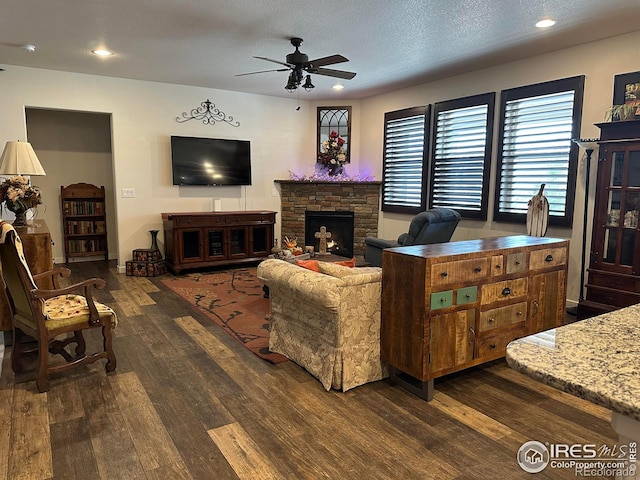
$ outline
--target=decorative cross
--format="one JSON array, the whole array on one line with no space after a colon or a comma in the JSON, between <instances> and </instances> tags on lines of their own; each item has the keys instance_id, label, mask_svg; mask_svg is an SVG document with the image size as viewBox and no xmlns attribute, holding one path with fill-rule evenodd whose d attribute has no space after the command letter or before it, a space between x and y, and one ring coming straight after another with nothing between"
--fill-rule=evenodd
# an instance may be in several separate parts
<instances>
[{"instance_id":1,"label":"decorative cross","mask_svg":"<svg viewBox=\"0 0 640 480\"><path fill-rule=\"evenodd\" d=\"M326 231L326 226L321 226L319 232L315 232L315 238L320 238L319 251L318 255L330 255L330 253L327 253L327 238L331 238L332 234Z\"/></svg>"}]
</instances>

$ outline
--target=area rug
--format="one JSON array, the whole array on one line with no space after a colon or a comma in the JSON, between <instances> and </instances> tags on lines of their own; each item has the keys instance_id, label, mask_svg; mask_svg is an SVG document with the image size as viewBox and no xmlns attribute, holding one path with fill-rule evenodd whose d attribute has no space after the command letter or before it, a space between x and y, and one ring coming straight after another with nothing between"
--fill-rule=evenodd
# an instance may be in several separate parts
<instances>
[{"instance_id":1,"label":"area rug","mask_svg":"<svg viewBox=\"0 0 640 480\"><path fill-rule=\"evenodd\" d=\"M263 285L257 277L255 267L203 273L192 273L161 280L163 284L194 306L249 350L260 357L272 363L286 362L286 357L269 351L269 300L264 298Z\"/></svg>"}]
</instances>

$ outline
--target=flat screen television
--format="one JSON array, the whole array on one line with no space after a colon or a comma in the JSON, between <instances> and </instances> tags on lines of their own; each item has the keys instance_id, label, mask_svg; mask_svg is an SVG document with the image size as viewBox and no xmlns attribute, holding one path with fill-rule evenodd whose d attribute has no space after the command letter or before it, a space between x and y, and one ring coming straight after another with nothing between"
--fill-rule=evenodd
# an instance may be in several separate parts
<instances>
[{"instance_id":1,"label":"flat screen television","mask_svg":"<svg viewBox=\"0 0 640 480\"><path fill-rule=\"evenodd\" d=\"M171 136L171 149L173 185L251 185L251 161L250 142L245 140L220 139L176 136Z\"/></svg>"}]
</instances>

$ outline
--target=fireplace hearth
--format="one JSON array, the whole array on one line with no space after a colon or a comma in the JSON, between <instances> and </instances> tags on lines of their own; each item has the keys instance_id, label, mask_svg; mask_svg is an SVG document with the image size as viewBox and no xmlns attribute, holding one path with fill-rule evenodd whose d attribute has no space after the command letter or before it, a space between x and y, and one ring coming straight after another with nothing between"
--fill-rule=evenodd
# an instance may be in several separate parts
<instances>
[{"instance_id":1,"label":"fireplace hearth","mask_svg":"<svg viewBox=\"0 0 640 480\"><path fill-rule=\"evenodd\" d=\"M327 252L332 254L350 258L354 257L354 212L348 211L305 211L305 245L314 246L316 252L319 252L320 239L315 236L316 232L320 232L322 226L326 227L326 231L331 234L327 241Z\"/></svg>"}]
</instances>

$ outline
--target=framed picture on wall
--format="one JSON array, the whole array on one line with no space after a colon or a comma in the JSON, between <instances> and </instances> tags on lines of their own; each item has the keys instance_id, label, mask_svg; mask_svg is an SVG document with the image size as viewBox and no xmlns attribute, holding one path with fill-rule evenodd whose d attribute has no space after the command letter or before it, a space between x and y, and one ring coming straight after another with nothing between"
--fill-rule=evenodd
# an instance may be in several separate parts
<instances>
[{"instance_id":1,"label":"framed picture on wall","mask_svg":"<svg viewBox=\"0 0 640 480\"><path fill-rule=\"evenodd\" d=\"M635 118L640 118L640 72L632 72L614 76L614 86L613 105L631 105L637 107L635 114Z\"/></svg>"}]
</instances>

